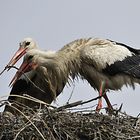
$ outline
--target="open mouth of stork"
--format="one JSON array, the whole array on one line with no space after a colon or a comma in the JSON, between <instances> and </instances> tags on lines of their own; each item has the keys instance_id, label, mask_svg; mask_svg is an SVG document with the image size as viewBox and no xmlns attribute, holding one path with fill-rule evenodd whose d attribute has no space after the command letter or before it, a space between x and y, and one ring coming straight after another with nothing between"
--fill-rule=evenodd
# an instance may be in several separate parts
<instances>
[{"instance_id":1,"label":"open mouth of stork","mask_svg":"<svg viewBox=\"0 0 140 140\"><path fill-rule=\"evenodd\" d=\"M32 70L36 69L38 65L37 64L37 63L32 62L24 61L21 65L20 67L11 81L9 85L9 86L13 86L15 83L22 75L23 74Z\"/></svg>"},{"instance_id":2,"label":"open mouth of stork","mask_svg":"<svg viewBox=\"0 0 140 140\"><path fill-rule=\"evenodd\" d=\"M8 68L9 71L10 67L8 66L13 66L25 53L26 55L26 52L27 48L24 48L20 47L14 55L10 61L7 65L6 68Z\"/></svg>"}]
</instances>

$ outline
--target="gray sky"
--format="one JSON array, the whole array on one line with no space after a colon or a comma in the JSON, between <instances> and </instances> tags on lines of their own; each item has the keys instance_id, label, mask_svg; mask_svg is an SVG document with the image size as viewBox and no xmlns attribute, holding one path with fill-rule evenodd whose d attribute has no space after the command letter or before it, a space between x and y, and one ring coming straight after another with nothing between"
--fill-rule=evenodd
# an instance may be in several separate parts
<instances>
[{"instance_id":1,"label":"gray sky","mask_svg":"<svg viewBox=\"0 0 140 140\"><path fill-rule=\"evenodd\" d=\"M38 44L40 48L47 50L58 50L66 44L76 39L86 37L97 37L110 39L127 44L135 48L140 48L140 1L138 0L107 0L105 1L97 0L43 0L38 1L32 0L26 0L22 1L16 0L7 0L3 1L1 0L0 3L0 72L7 63L8 63L14 52L18 49L18 45L21 40L26 37L31 37L35 39ZM121 103L123 103L123 111L125 111L129 114L136 116L140 111L140 86L136 86L135 92L130 88L123 87L122 91L117 92L113 92L107 93L110 99L112 104L117 104L118 108ZM96 97L98 95L96 91L86 82L79 81L75 83L75 89L71 101L84 100ZM7 86L16 71L15 69L5 72L0 78L0 85L1 87L0 96L8 95L11 89ZM57 100L58 105L63 105L67 100L72 90L73 86L65 88L63 92ZM96 101L91 104L86 106L94 105L98 102Z\"/></svg>"}]
</instances>

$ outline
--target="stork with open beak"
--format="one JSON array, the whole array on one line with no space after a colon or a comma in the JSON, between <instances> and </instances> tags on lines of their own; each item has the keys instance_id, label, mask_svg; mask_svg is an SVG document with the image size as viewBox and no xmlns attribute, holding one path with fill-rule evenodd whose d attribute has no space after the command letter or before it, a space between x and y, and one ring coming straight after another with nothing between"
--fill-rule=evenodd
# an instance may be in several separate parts
<instances>
[{"instance_id":1,"label":"stork with open beak","mask_svg":"<svg viewBox=\"0 0 140 140\"><path fill-rule=\"evenodd\" d=\"M32 38L25 38L24 40L19 43L19 48L13 56L7 65L4 70L8 69L9 71L10 67L8 66L14 66L19 59L23 56L29 51L33 49L37 49L38 48L35 42Z\"/></svg>"},{"instance_id":2,"label":"stork with open beak","mask_svg":"<svg viewBox=\"0 0 140 140\"><path fill-rule=\"evenodd\" d=\"M121 89L123 85L129 85L133 87L135 83L140 83L140 50L135 49L128 46L124 44L116 42L110 40L95 38L88 38L86 39L82 39L76 40L66 45L61 49L55 53L42 56L42 54L35 54L33 50L26 55L22 64L20 68L13 79L11 83L14 87L22 74L28 72L32 70L36 72L38 75L44 82L39 83L38 85L42 86L44 90L48 82L49 84L48 89L51 89L51 93L55 97L61 93L65 85L68 81L69 77L73 79L78 76L87 80L94 89L98 90L100 96L103 96L106 101L109 108L112 109L111 104L106 94L106 90L117 90ZM100 110L102 107L102 99L99 99L98 104L96 110Z\"/></svg>"},{"instance_id":3,"label":"stork with open beak","mask_svg":"<svg viewBox=\"0 0 140 140\"><path fill-rule=\"evenodd\" d=\"M21 110L25 109L22 107L25 106L26 106L30 108L39 108L41 104L31 100L31 97L32 98L37 99L46 103L51 104L51 102L55 100L55 98L54 91L53 93L51 86L50 88L50 83L47 82L48 80L41 77L44 77L42 70L43 68L40 67L41 73L35 70L30 70L32 69L26 71L25 75L22 75L24 73L19 69L20 72L17 72L19 75L15 83L13 79L13 83L15 84L10 83L13 85L11 92L10 93L11 96L9 96L8 101L13 104L11 105ZM33 49L27 52L27 53L36 55L37 57L38 55L43 57L44 55L44 58L49 55L54 55L52 54L56 52L50 51L42 51L38 49ZM12 113L16 115L18 112L10 106L6 105L4 111L4 112L7 111ZM30 98L30 99L22 98L23 97L13 96L14 95L25 96ZM26 64L26 61L25 61L28 55L25 55L24 60ZM42 74L43 76L41 76ZM21 74L20 73L21 71Z\"/></svg>"}]
</instances>

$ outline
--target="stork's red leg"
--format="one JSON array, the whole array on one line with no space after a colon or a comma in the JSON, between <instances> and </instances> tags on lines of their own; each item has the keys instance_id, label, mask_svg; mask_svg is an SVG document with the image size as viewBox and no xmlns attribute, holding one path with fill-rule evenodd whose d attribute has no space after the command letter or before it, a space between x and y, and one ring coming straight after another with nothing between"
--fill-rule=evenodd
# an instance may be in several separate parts
<instances>
[{"instance_id":1,"label":"stork's red leg","mask_svg":"<svg viewBox=\"0 0 140 140\"><path fill-rule=\"evenodd\" d=\"M113 110L113 108L106 94L106 92L103 96L108 106L109 111L110 110Z\"/></svg>"},{"instance_id":2,"label":"stork's red leg","mask_svg":"<svg viewBox=\"0 0 140 140\"><path fill-rule=\"evenodd\" d=\"M108 107L108 111L111 112L113 111L113 108L107 96L106 91L103 96L106 102ZM108 85L108 81L106 81L106 88Z\"/></svg>"},{"instance_id":3,"label":"stork's red leg","mask_svg":"<svg viewBox=\"0 0 140 140\"><path fill-rule=\"evenodd\" d=\"M103 81L102 80L99 92L99 96L102 96L103 96L107 104L109 112L110 111L114 110L113 109L113 108L106 94L105 89L104 91L106 84L107 86L107 81L106 83ZM98 113L101 109L102 107L102 97L98 100L98 106L97 104L96 110Z\"/></svg>"},{"instance_id":4,"label":"stork's red leg","mask_svg":"<svg viewBox=\"0 0 140 140\"><path fill-rule=\"evenodd\" d=\"M96 108L96 112L99 112L101 110L102 106L102 97L98 100L98 104ZM104 82L101 82L101 84L99 92L99 96L102 96L103 94L103 90Z\"/></svg>"}]
</instances>

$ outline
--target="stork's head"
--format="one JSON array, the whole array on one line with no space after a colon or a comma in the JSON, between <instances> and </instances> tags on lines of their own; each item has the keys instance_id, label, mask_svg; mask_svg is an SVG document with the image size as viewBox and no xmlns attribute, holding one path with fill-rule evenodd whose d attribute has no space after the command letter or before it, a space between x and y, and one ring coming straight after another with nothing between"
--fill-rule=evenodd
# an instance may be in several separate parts
<instances>
[{"instance_id":1,"label":"stork's head","mask_svg":"<svg viewBox=\"0 0 140 140\"><path fill-rule=\"evenodd\" d=\"M16 74L10 83L10 85L12 85L20 78L22 74L28 72L32 70L35 70L38 66L42 66L46 67L47 65L50 61L51 59L52 61L55 56L55 52L53 51L41 51L37 49L33 49L29 51L28 51L24 57L23 62L20 67L18 71L17 70Z\"/></svg>"},{"instance_id":2,"label":"stork's head","mask_svg":"<svg viewBox=\"0 0 140 140\"><path fill-rule=\"evenodd\" d=\"M8 66L12 66L25 54L30 50L38 48L37 47L37 46L35 42L32 38L26 38L21 42L19 44L19 48L10 61L7 66L8 68Z\"/></svg>"}]
</instances>

